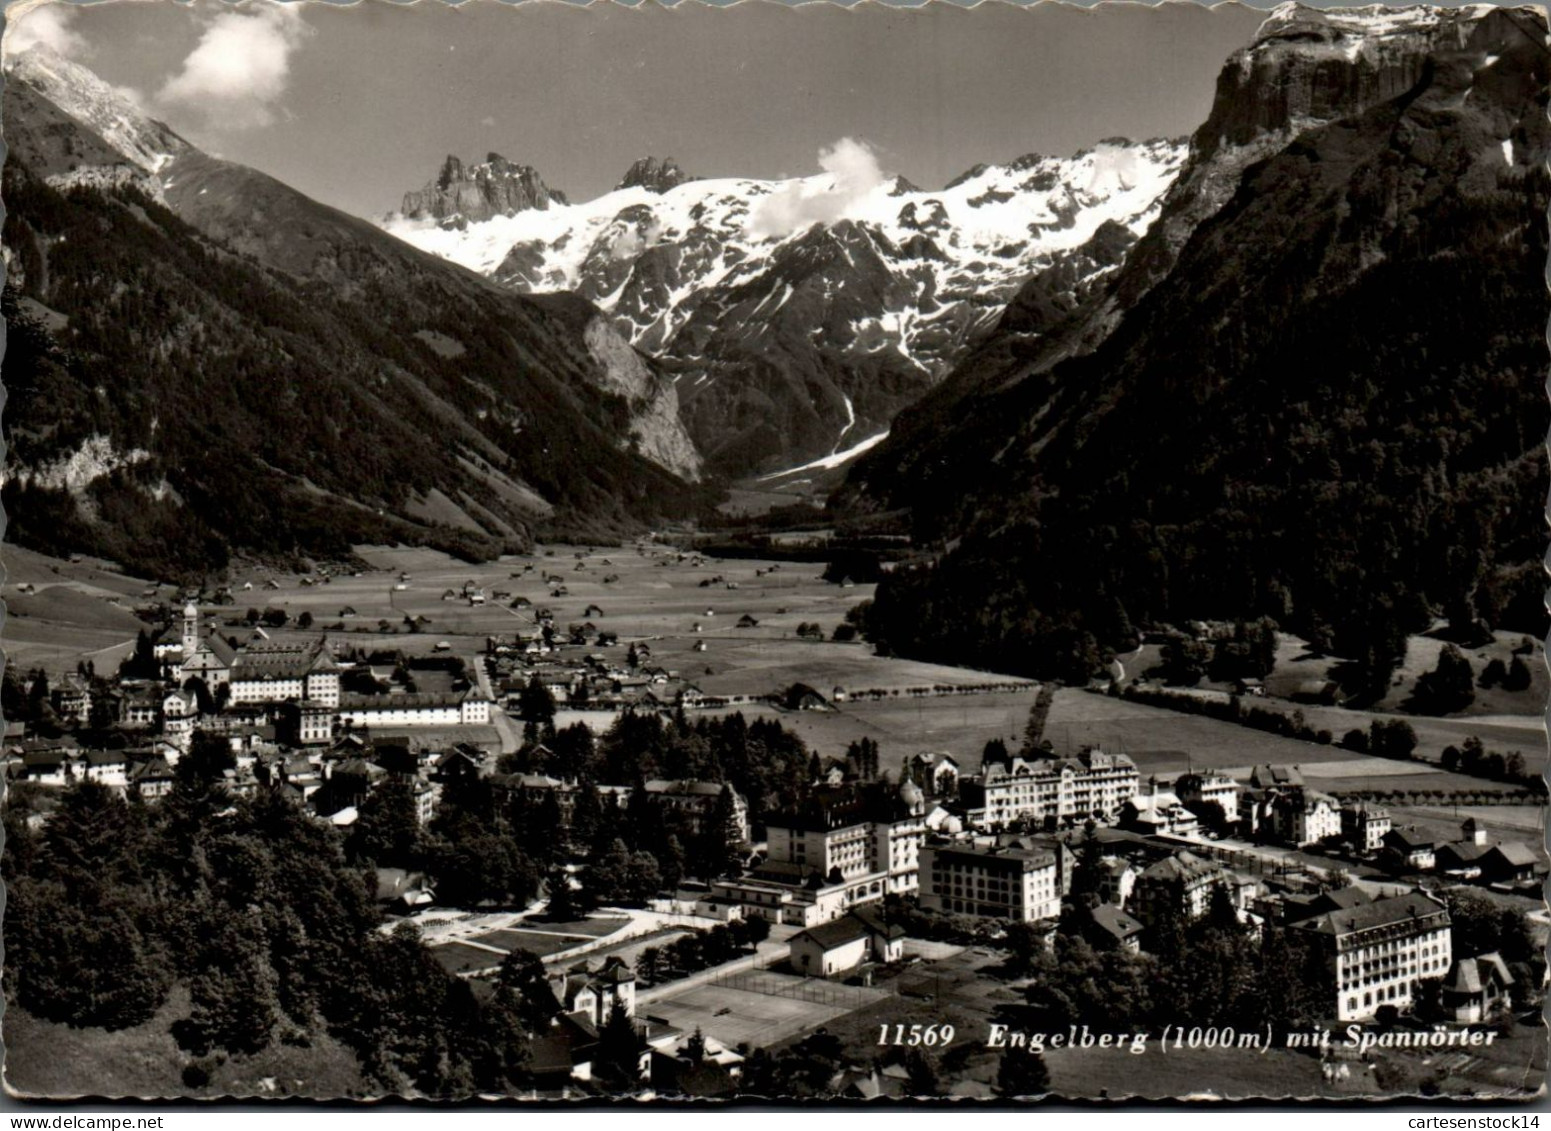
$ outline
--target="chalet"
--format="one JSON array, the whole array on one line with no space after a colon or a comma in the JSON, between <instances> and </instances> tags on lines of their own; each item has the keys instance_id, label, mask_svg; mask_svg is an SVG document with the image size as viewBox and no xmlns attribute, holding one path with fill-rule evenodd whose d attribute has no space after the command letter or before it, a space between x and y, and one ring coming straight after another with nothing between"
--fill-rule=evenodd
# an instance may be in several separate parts
<instances>
[{"instance_id":1,"label":"chalet","mask_svg":"<svg viewBox=\"0 0 1551 1131\"><path fill-rule=\"evenodd\" d=\"M697 1034L680 1034L652 1047L650 1081L655 1090L670 1092L687 1092L699 1097L734 1096L745 1058L713 1037Z\"/></svg>"},{"instance_id":2,"label":"chalet","mask_svg":"<svg viewBox=\"0 0 1551 1131\"><path fill-rule=\"evenodd\" d=\"M1476 957L1457 959L1441 985L1440 1005L1447 1019L1458 1024L1476 1024L1489 1020L1497 1012L1508 1007L1514 979L1506 964L1496 951Z\"/></svg>"},{"instance_id":3,"label":"chalet","mask_svg":"<svg viewBox=\"0 0 1551 1131\"><path fill-rule=\"evenodd\" d=\"M1391 829L1382 839L1383 844L1382 855L1384 862L1393 869L1401 871L1409 870L1420 871L1431 870L1436 864L1435 839L1414 826L1404 826Z\"/></svg>"},{"instance_id":4,"label":"chalet","mask_svg":"<svg viewBox=\"0 0 1551 1131\"><path fill-rule=\"evenodd\" d=\"M750 614L743 614L737 622L736 627L741 628L752 628L758 626L759 621ZM711 615L709 609L707 615Z\"/></svg>"},{"instance_id":5,"label":"chalet","mask_svg":"<svg viewBox=\"0 0 1551 1131\"><path fill-rule=\"evenodd\" d=\"M810 686L802 683L795 683L784 693L783 704L788 710L811 711L825 711L833 709L820 693Z\"/></svg>"},{"instance_id":6,"label":"chalet","mask_svg":"<svg viewBox=\"0 0 1551 1131\"><path fill-rule=\"evenodd\" d=\"M62 722L86 725L90 720L92 697L90 689L85 681L72 677L67 677L62 683L51 690L50 697L54 709Z\"/></svg>"},{"instance_id":7,"label":"chalet","mask_svg":"<svg viewBox=\"0 0 1551 1131\"><path fill-rule=\"evenodd\" d=\"M1140 937L1144 930L1143 924L1114 904L1104 903L1092 909L1089 926L1085 934L1090 944L1100 950L1118 950L1134 954L1140 950Z\"/></svg>"},{"instance_id":8,"label":"chalet","mask_svg":"<svg viewBox=\"0 0 1551 1131\"><path fill-rule=\"evenodd\" d=\"M104 749L90 749L83 751L78 762L81 779L123 789L128 783L129 763L124 752Z\"/></svg>"},{"instance_id":9,"label":"chalet","mask_svg":"<svg viewBox=\"0 0 1551 1131\"><path fill-rule=\"evenodd\" d=\"M888 925L867 911L851 911L839 919L806 929L789 939L790 961L794 970L809 976L828 977L851 970L868 961L887 963L898 961L902 956L904 929L896 925Z\"/></svg>"},{"instance_id":10,"label":"chalet","mask_svg":"<svg viewBox=\"0 0 1551 1131\"><path fill-rule=\"evenodd\" d=\"M551 978L551 988L565 1013L577 1016L597 1028L602 1028L616 1007L633 1018L636 1008L636 978L632 971L619 956L610 956L594 971L585 960L570 968L557 978Z\"/></svg>"},{"instance_id":11,"label":"chalet","mask_svg":"<svg viewBox=\"0 0 1551 1131\"><path fill-rule=\"evenodd\" d=\"M73 766L65 751L55 748L44 750L36 750L23 753L22 763L26 780L45 785L62 786L69 784L73 777Z\"/></svg>"},{"instance_id":12,"label":"chalet","mask_svg":"<svg viewBox=\"0 0 1551 1131\"><path fill-rule=\"evenodd\" d=\"M1492 847L1481 859L1482 877L1490 882L1513 883L1531 880L1542 866L1540 858L1532 848L1520 842L1507 842Z\"/></svg>"},{"instance_id":13,"label":"chalet","mask_svg":"<svg viewBox=\"0 0 1551 1131\"><path fill-rule=\"evenodd\" d=\"M377 868L376 873L376 902L400 913L410 912L431 905L434 901L434 890L424 874L397 868Z\"/></svg>"},{"instance_id":14,"label":"chalet","mask_svg":"<svg viewBox=\"0 0 1551 1131\"><path fill-rule=\"evenodd\" d=\"M160 722L161 704L161 697L153 694L142 693L126 695L121 702L119 718L120 725L128 729L137 729L154 727Z\"/></svg>"},{"instance_id":15,"label":"chalet","mask_svg":"<svg viewBox=\"0 0 1551 1131\"><path fill-rule=\"evenodd\" d=\"M160 756L155 756L147 760L136 763L128 772L128 787L147 799L159 798L170 792L174 779L174 774L166 759Z\"/></svg>"}]
</instances>

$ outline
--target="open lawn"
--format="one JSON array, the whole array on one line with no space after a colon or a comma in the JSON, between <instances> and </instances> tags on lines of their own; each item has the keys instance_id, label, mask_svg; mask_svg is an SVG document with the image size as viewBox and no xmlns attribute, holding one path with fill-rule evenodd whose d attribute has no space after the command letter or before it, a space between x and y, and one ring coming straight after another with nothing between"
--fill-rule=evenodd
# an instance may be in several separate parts
<instances>
[{"instance_id":1,"label":"open lawn","mask_svg":"<svg viewBox=\"0 0 1551 1131\"><path fill-rule=\"evenodd\" d=\"M89 657L100 671L111 671L131 649L138 633L144 626L132 612L148 583L125 575L110 564L96 559L62 560L8 545L0 553L7 574L0 592L7 606L2 638L8 660L21 668L39 666L52 673L74 670L79 660ZM22 593L23 584L36 591Z\"/></svg>"},{"instance_id":2,"label":"open lawn","mask_svg":"<svg viewBox=\"0 0 1551 1131\"><path fill-rule=\"evenodd\" d=\"M1485 825L1491 842L1520 841L1527 844L1539 854L1544 857L1543 837L1546 808L1537 806L1409 806L1387 805L1395 825L1412 825L1438 838L1440 843L1461 839L1461 824L1469 817Z\"/></svg>"},{"instance_id":3,"label":"open lawn","mask_svg":"<svg viewBox=\"0 0 1551 1131\"><path fill-rule=\"evenodd\" d=\"M1316 1057L1278 1049L1265 1052L1236 1049L1163 1049L1158 1041L1150 1039L1141 1055L1125 1049L1047 1049L1043 1055L1050 1074L1052 1092L1057 1096L1117 1099L1132 1097L1154 1100L1193 1097L1229 1099L1335 1097L1379 1094L1380 1089L1360 1073L1337 1085L1325 1085Z\"/></svg>"},{"instance_id":4,"label":"open lawn","mask_svg":"<svg viewBox=\"0 0 1551 1131\"><path fill-rule=\"evenodd\" d=\"M616 933L632 921L629 916L599 916L586 919L555 922L540 918L529 918L523 921L523 929L541 933L556 933L594 938L599 938Z\"/></svg>"},{"instance_id":5,"label":"open lawn","mask_svg":"<svg viewBox=\"0 0 1551 1131\"><path fill-rule=\"evenodd\" d=\"M471 941L507 951L525 949L541 957L580 946L591 940L586 936L506 929L471 936Z\"/></svg>"},{"instance_id":6,"label":"open lawn","mask_svg":"<svg viewBox=\"0 0 1551 1131\"><path fill-rule=\"evenodd\" d=\"M967 769L978 769L984 744L994 737L1016 743L1036 694L1032 685L1028 691L893 699L839 704L834 711L787 711L761 705L734 707L749 717L776 717L822 756L843 756L849 743L867 735L879 743L881 767L896 775L906 756L925 751L948 751Z\"/></svg>"},{"instance_id":7,"label":"open lawn","mask_svg":"<svg viewBox=\"0 0 1551 1131\"><path fill-rule=\"evenodd\" d=\"M471 946L457 941L431 946L431 954L449 973L458 974L499 966L504 956L497 951ZM562 939L552 939L549 950L541 951L540 954L568 948L571 944Z\"/></svg>"}]
</instances>

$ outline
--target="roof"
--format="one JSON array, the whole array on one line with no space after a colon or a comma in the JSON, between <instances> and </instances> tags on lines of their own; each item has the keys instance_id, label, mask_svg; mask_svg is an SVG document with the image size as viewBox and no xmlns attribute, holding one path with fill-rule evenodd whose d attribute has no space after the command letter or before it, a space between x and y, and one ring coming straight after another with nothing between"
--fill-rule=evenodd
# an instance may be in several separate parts
<instances>
[{"instance_id":1,"label":"roof","mask_svg":"<svg viewBox=\"0 0 1551 1131\"><path fill-rule=\"evenodd\" d=\"M1263 789L1279 786L1303 785L1303 778L1300 767L1294 766L1278 766L1266 764L1256 766L1252 771L1250 781L1255 788Z\"/></svg>"},{"instance_id":2,"label":"roof","mask_svg":"<svg viewBox=\"0 0 1551 1131\"><path fill-rule=\"evenodd\" d=\"M1540 858L1538 854L1527 845L1521 842L1504 842L1489 849L1486 855L1490 856L1495 855L1511 865L1519 867L1534 866L1539 862Z\"/></svg>"},{"instance_id":3,"label":"roof","mask_svg":"<svg viewBox=\"0 0 1551 1131\"><path fill-rule=\"evenodd\" d=\"M1475 957L1457 959L1443 983L1443 990L1466 994L1480 994L1494 978L1500 986L1512 985L1514 979L1497 951Z\"/></svg>"},{"instance_id":4,"label":"roof","mask_svg":"<svg viewBox=\"0 0 1551 1131\"><path fill-rule=\"evenodd\" d=\"M1435 844L1433 838L1415 826L1393 827L1384 837L1385 844L1412 850L1433 848Z\"/></svg>"},{"instance_id":5,"label":"roof","mask_svg":"<svg viewBox=\"0 0 1551 1131\"><path fill-rule=\"evenodd\" d=\"M682 780L678 781L660 780L652 780L645 783L647 793L686 794L711 797L719 797L723 790L723 783L697 780Z\"/></svg>"},{"instance_id":6,"label":"roof","mask_svg":"<svg viewBox=\"0 0 1551 1131\"><path fill-rule=\"evenodd\" d=\"M1437 851L1439 856L1449 856L1462 864L1474 863L1491 850L1489 846L1475 844L1472 840L1447 843L1439 847Z\"/></svg>"},{"instance_id":7,"label":"roof","mask_svg":"<svg viewBox=\"0 0 1551 1131\"><path fill-rule=\"evenodd\" d=\"M379 695L341 694L340 699L340 710L383 710L458 706L473 693L465 692L432 693L428 692Z\"/></svg>"},{"instance_id":8,"label":"roof","mask_svg":"<svg viewBox=\"0 0 1551 1131\"><path fill-rule=\"evenodd\" d=\"M1181 851L1146 868L1141 874L1143 879L1165 881L1202 879L1222 874L1224 869L1187 851Z\"/></svg>"},{"instance_id":9,"label":"roof","mask_svg":"<svg viewBox=\"0 0 1551 1131\"><path fill-rule=\"evenodd\" d=\"M1092 910L1091 914L1094 925L1121 941L1125 941L1142 932L1144 928L1140 922L1124 912L1120 907L1110 904L1102 904Z\"/></svg>"},{"instance_id":10,"label":"roof","mask_svg":"<svg viewBox=\"0 0 1551 1131\"><path fill-rule=\"evenodd\" d=\"M1419 892L1413 892L1376 901L1359 906L1323 913L1292 924L1300 929L1331 936L1338 936L1383 926L1405 922L1406 920L1442 914L1447 922L1447 910L1442 904Z\"/></svg>"},{"instance_id":11,"label":"roof","mask_svg":"<svg viewBox=\"0 0 1551 1131\"><path fill-rule=\"evenodd\" d=\"M852 912L831 922L815 926L799 933L792 941L805 937L816 943L824 950L832 950L864 938L879 936L891 939L904 937L904 929L896 925L888 925L856 912Z\"/></svg>"}]
</instances>

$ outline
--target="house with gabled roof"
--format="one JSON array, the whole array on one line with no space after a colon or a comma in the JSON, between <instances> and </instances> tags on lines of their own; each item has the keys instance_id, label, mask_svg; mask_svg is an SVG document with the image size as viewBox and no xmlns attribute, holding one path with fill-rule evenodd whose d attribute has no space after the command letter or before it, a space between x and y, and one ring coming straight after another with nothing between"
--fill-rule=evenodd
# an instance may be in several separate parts
<instances>
[{"instance_id":1,"label":"house with gabled roof","mask_svg":"<svg viewBox=\"0 0 1551 1131\"><path fill-rule=\"evenodd\" d=\"M1495 1012L1509 1004L1514 978L1500 954L1492 952L1474 957L1457 959L1444 979L1440 991L1440 1005L1446 1017L1457 1024L1476 1024L1490 1019Z\"/></svg>"},{"instance_id":2,"label":"house with gabled roof","mask_svg":"<svg viewBox=\"0 0 1551 1131\"><path fill-rule=\"evenodd\" d=\"M868 961L887 963L899 961L903 953L904 928L886 923L868 909L858 909L832 921L807 928L789 939L790 962L794 970L805 975L828 977L849 971Z\"/></svg>"}]
</instances>

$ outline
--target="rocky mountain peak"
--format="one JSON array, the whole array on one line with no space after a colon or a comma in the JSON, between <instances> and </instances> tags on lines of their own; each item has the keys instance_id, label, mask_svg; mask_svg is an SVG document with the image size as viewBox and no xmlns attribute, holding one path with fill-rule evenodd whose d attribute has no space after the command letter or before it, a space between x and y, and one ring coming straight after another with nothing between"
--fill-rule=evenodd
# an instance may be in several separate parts
<instances>
[{"instance_id":1,"label":"rocky mountain peak","mask_svg":"<svg viewBox=\"0 0 1551 1131\"><path fill-rule=\"evenodd\" d=\"M167 126L145 114L130 97L83 66L61 56L43 44L38 44L5 60L6 80L30 86L69 116L86 125L127 160L150 174L161 172L176 155L188 148L188 143Z\"/></svg>"},{"instance_id":2,"label":"rocky mountain peak","mask_svg":"<svg viewBox=\"0 0 1551 1131\"><path fill-rule=\"evenodd\" d=\"M682 184L699 179L687 173L670 157L663 159L647 156L635 161L617 186L618 190L640 187L659 194L664 193Z\"/></svg>"},{"instance_id":3,"label":"rocky mountain peak","mask_svg":"<svg viewBox=\"0 0 1551 1131\"><path fill-rule=\"evenodd\" d=\"M566 204L565 195L549 188L534 168L512 162L496 152L490 152L483 163L467 166L454 154L446 158L437 176L420 190L406 193L401 208L403 215L411 219L435 219L443 224L456 227L532 209L545 210L552 202Z\"/></svg>"}]
</instances>

